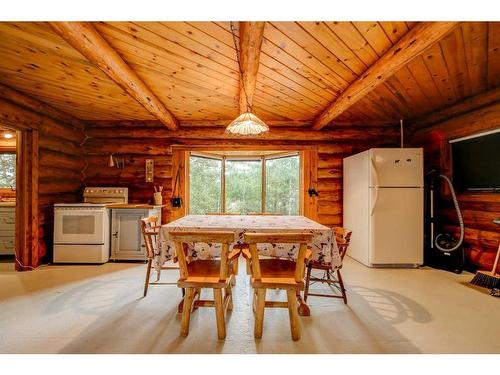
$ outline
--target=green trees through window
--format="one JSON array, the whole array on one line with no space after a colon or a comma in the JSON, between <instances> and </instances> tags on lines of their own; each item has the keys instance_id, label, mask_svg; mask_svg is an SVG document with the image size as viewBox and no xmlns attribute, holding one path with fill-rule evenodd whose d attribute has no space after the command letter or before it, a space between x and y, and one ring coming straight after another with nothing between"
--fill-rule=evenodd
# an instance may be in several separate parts
<instances>
[{"instance_id":1,"label":"green trees through window","mask_svg":"<svg viewBox=\"0 0 500 375\"><path fill-rule=\"evenodd\" d=\"M299 156L286 157L266 160L266 171L265 206L265 212L279 213L287 215L298 215L299 209Z\"/></svg>"},{"instance_id":2,"label":"green trees through window","mask_svg":"<svg viewBox=\"0 0 500 375\"><path fill-rule=\"evenodd\" d=\"M190 155L190 172L189 205L191 214L204 214L212 212L221 212L247 214L251 212L265 212L289 215L299 215L299 188L300 184L299 173L300 158L297 154L275 157L270 156L242 158L210 157L195 155Z\"/></svg>"},{"instance_id":3,"label":"green trees through window","mask_svg":"<svg viewBox=\"0 0 500 375\"><path fill-rule=\"evenodd\" d=\"M250 212L261 212L262 202L262 164L260 160L245 161L233 160L227 160L225 164L226 196L225 212L232 213L246 214Z\"/></svg>"},{"instance_id":4,"label":"green trees through window","mask_svg":"<svg viewBox=\"0 0 500 375\"><path fill-rule=\"evenodd\" d=\"M0 188L16 188L16 155L13 153L0 153Z\"/></svg>"},{"instance_id":5,"label":"green trees through window","mask_svg":"<svg viewBox=\"0 0 500 375\"><path fill-rule=\"evenodd\" d=\"M190 161L190 214L205 214L211 212L220 212L222 207L221 204L221 178L222 164L221 160L207 158L194 156L190 156Z\"/></svg>"}]
</instances>

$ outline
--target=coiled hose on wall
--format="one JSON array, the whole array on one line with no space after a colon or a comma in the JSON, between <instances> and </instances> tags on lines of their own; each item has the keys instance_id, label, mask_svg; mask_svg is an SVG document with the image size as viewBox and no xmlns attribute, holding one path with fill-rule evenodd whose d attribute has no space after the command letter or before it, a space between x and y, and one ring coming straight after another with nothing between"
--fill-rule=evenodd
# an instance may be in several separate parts
<instances>
[{"instance_id":1,"label":"coiled hose on wall","mask_svg":"<svg viewBox=\"0 0 500 375\"><path fill-rule=\"evenodd\" d=\"M451 252L457 250L462 245L464 238L464 234L465 230L462 216L453 186L451 180L446 176L441 174L435 177L437 178L439 177L444 179L447 183L451 193L454 205L457 215L459 223L460 229L460 236L458 242L451 248L444 248L440 246L438 241L440 237L445 234L440 234L435 237L434 242L435 247L440 250L444 252Z\"/></svg>"}]
</instances>

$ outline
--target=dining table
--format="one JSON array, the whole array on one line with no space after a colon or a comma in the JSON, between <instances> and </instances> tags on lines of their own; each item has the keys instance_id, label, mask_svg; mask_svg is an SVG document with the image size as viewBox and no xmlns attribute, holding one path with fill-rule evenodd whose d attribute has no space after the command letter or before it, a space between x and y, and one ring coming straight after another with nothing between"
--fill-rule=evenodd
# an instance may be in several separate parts
<instances>
[{"instance_id":1,"label":"dining table","mask_svg":"<svg viewBox=\"0 0 500 375\"><path fill-rule=\"evenodd\" d=\"M308 247L312 253L311 260L327 265L334 269L340 268L342 263L335 237L332 229L304 216L298 215L293 216L285 215L188 215L161 226L159 233L158 244L154 259L154 265L159 279L161 267L165 262L174 258L174 244L169 237L169 233L173 231L199 232L204 231L231 231L235 233L235 241L230 247L244 244L243 233L276 233L313 234L312 240ZM296 258L297 247L292 244L264 243L258 245L259 255L279 258L292 259ZM216 258L220 252L220 244L197 243L187 245L188 256L191 260L200 260ZM297 298L299 305L299 315L310 315L309 308L298 293Z\"/></svg>"}]
</instances>

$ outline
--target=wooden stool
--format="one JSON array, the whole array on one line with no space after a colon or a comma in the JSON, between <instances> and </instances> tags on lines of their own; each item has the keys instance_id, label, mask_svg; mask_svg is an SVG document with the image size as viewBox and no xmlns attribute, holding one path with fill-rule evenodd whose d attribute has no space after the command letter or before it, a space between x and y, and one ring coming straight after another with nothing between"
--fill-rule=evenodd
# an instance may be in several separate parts
<instances>
[{"instance_id":1,"label":"wooden stool","mask_svg":"<svg viewBox=\"0 0 500 375\"><path fill-rule=\"evenodd\" d=\"M301 335L297 309L296 295L302 290L304 290L304 282L303 282L306 258L312 253L307 249L307 244L312 241L313 234L269 233L244 233L244 239L245 243L249 244L250 252L250 266L252 274L252 286L254 290L255 319L254 334L255 338L261 338L263 329L264 308L288 308L290 321L291 334L293 340L299 340ZM283 259L259 259L257 247L257 243L290 243L299 244L299 249L297 258L295 261ZM287 294L287 302L265 301L267 289L278 289L285 290Z\"/></svg>"},{"instance_id":2,"label":"wooden stool","mask_svg":"<svg viewBox=\"0 0 500 375\"><path fill-rule=\"evenodd\" d=\"M233 250L229 255L229 245L235 242L235 236L233 232L188 232L174 231L169 233L170 240L174 241L179 263L180 276L177 285L186 290L182 309L181 336L187 337L189 331L190 317L193 307L215 307L217 324L218 338L223 340L226 336L225 317L225 311L232 308L232 299L231 282L234 277L232 265L238 258L240 250ZM187 243L218 243L222 245L221 249L220 260L198 260L190 261L186 255ZM214 300L195 300L196 293L200 297L202 288L208 288L213 289ZM224 297L222 293L224 289Z\"/></svg>"}]
</instances>

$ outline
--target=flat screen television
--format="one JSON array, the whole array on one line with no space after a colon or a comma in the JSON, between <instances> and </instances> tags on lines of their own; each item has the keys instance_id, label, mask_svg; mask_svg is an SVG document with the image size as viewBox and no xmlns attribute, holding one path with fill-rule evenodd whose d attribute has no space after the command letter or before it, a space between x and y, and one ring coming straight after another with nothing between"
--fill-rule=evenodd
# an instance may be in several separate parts
<instances>
[{"instance_id":1,"label":"flat screen television","mask_svg":"<svg viewBox=\"0 0 500 375\"><path fill-rule=\"evenodd\" d=\"M456 190L461 191L489 191L500 192L500 129L493 131L450 141L452 153L452 172L453 182Z\"/></svg>"}]
</instances>

